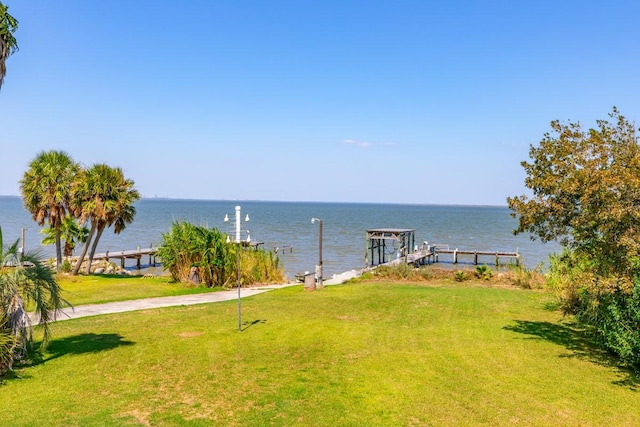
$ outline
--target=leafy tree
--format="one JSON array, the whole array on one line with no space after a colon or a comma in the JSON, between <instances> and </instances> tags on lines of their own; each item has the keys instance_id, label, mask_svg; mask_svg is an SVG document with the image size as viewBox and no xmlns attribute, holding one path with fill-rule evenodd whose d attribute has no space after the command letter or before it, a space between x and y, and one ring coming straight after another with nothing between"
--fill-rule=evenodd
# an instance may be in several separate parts
<instances>
[{"instance_id":1,"label":"leafy tree","mask_svg":"<svg viewBox=\"0 0 640 427\"><path fill-rule=\"evenodd\" d=\"M8 7L1 2L0 3L0 88L2 87L5 75L6 75L6 61L18 48L17 42L13 34L18 29L18 21L8 13Z\"/></svg>"},{"instance_id":2,"label":"leafy tree","mask_svg":"<svg viewBox=\"0 0 640 427\"><path fill-rule=\"evenodd\" d=\"M57 267L59 271L62 265L61 232L62 225L69 209L72 186L78 175L80 167L66 152L53 150L40 152L31 162L20 183L20 188L25 208L32 214L34 220L42 227L46 220L55 233L56 255Z\"/></svg>"},{"instance_id":3,"label":"leafy tree","mask_svg":"<svg viewBox=\"0 0 640 427\"><path fill-rule=\"evenodd\" d=\"M72 257L77 242L84 243L88 237L89 229L83 226L79 225L75 219L68 214L61 223L61 240L65 241L63 252L64 257ZM46 236L42 240L42 244L48 245L55 243L56 230L50 227L46 227L40 231Z\"/></svg>"},{"instance_id":4,"label":"leafy tree","mask_svg":"<svg viewBox=\"0 0 640 427\"><path fill-rule=\"evenodd\" d=\"M562 123L554 120L551 124L553 132L545 134L539 146L530 148L531 162L521 162L527 174L524 184L533 191L532 197L522 196L509 198L508 203L519 223L516 233L528 232L544 241L558 240L566 247L561 256L552 256L548 281L559 295L562 309L567 313L575 314L580 321L590 326L600 339L604 347L617 354L624 363L640 368L640 149L635 125L627 120L614 107L610 115L611 121L599 120L597 128L584 131L579 123Z\"/></svg>"},{"instance_id":5,"label":"leafy tree","mask_svg":"<svg viewBox=\"0 0 640 427\"><path fill-rule=\"evenodd\" d=\"M113 225L115 234L118 234L125 229L127 224L132 222L136 212L133 203L140 198L138 191L134 189L134 181L125 178L121 168L116 168L103 164L95 164L90 168L81 172L76 183L73 188L72 205L72 210L75 216L79 218L82 223L90 222L89 234L73 271L74 275L78 274L82 263L91 245L85 272L90 273L91 263L101 236L104 230Z\"/></svg>"},{"instance_id":6,"label":"leafy tree","mask_svg":"<svg viewBox=\"0 0 640 427\"><path fill-rule=\"evenodd\" d=\"M598 276L615 276L629 278L640 271L640 150L635 126L621 115L615 107L609 115L612 121L602 120L597 121L597 128L584 131L579 123L551 121L552 133L545 134L538 147L531 146L530 151L531 162L521 162L526 172L525 185L532 190L533 195L508 198L508 205L520 222L515 233L530 232L533 238L538 237L544 242L556 239L590 261Z\"/></svg>"},{"instance_id":7,"label":"leafy tree","mask_svg":"<svg viewBox=\"0 0 640 427\"><path fill-rule=\"evenodd\" d=\"M45 348L51 336L50 323L56 319L58 313L63 306L69 304L61 297L61 290L53 275L52 271L43 264L36 252L28 252L21 255L18 248L19 240L7 247L3 244L2 231L0 227L0 373L11 368L14 360L24 356L27 351L27 345L33 340L32 333L32 323L26 311L27 305L34 307L39 323L43 327L44 333L43 344Z\"/></svg>"}]
</instances>

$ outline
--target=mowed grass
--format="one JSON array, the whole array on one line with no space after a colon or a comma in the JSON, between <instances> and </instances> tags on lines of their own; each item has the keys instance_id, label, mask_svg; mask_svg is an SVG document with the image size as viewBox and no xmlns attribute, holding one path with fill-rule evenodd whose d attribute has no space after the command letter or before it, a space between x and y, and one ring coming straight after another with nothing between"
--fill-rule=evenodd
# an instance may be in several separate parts
<instances>
[{"instance_id":1,"label":"mowed grass","mask_svg":"<svg viewBox=\"0 0 640 427\"><path fill-rule=\"evenodd\" d=\"M170 277L166 276L147 277L132 275L79 275L75 276L63 274L57 274L56 279L63 291L63 297L73 305L94 304L137 299L192 294L217 291L221 288L197 287L182 283L172 281Z\"/></svg>"},{"instance_id":2,"label":"mowed grass","mask_svg":"<svg viewBox=\"0 0 640 427\"><path fill-rule=\"evenodd\" d=\"M0 386L1 425L100 426L141 425L164 426L495 426L640 426L640 395L636 390L639 380L593 348L586 334L550 307L553 302L548 293L487 287L468 282L462 284L434 286L382 283L361 283L332 286L313 292L305 292L301 285L272 291L242 300L243 332L237 332L237 305L236 301L152 310L70 320L55 324L55 337L41 362L21 369Z\"/></svg>"}]
</instances>

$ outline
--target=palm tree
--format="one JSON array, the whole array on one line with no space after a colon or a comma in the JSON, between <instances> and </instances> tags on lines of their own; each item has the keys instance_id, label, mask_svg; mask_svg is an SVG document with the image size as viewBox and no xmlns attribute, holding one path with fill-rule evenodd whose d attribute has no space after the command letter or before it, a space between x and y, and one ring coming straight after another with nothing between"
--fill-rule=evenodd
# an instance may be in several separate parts
<instances>
[{"instance_id":1,"label":"palm tree","mask_svg":"<svg viewBox=\"0 0 640 427\"><path fill-rule=\"evenodd\" d=\"M74 276L78 273L89 248L91 246L85 272L90 273L91 264L101 235L106 228L114 224L114 232L118 234L125 229L127 224L132 222L136 211L133 203L140 198L138 191L134 189L134 181L125 178L121 168L114 168L104 164L96 164L83 172L74 187L72 200L73 212L81 221L90 223L89 234L73 271Z\"/></svg>"},{"instance_id":2,"label":"palm tree","mask_svg":"<svg viewBox=\"0 0 640 427\"><path fill-rule=\"evenodd\" d=\"M0 3L0 89L3 83L6 72L6 61L18 48L17 42L13 34L18 29L18 21L8 13L8 7L1 2Z\"/></svg>"},{"instance_id":3,"label":"palm tree","mask_svg":"<svg viewBox=\"0 0 640 427\"><path fill-rule=\"evenodd\" d=\"M81 167L65 152L53 150L39 153L31 162L20 183L20 187L25 208L31 213L38 225L43 226L46 220L51 228L55 230L56 258L58 272L62 264L61 235L61 228L70 206L71 188Z\"/></svg>"},{"instance_id":4,"label":"palm tree","mask_svg":"<svg viewBox=\"0 0 640 427\"><path fill-rule=\"evenodd\" d=\"M40 324L44 329L43 348L48 343L51 334L50 323L56 320L57 315L63 306L70 304L61 297L61 289L55 279L52 271L43 264L37 252L27 252L21 256L18 245L20 240L5 248L2 237L2 231L0 227L0 373L11 368L14 360L24 356L27 351L27 345L33 341L31 320L26 311L26 305L33 306Z\"/></svg>"},{"instance_id":5,"label":"palm tree","mask_svg":"<svg viewBox=\"0 0 640 427\"><path fill-rule=\"evenodd\" d=\"M89 229L83 226L80 226L74 218L69 215L67 215L61 223L61 240L65 241L63 252L64 257L72 257L77 242L84 243L88 237ZM47 245L55 243L56 230L50 227L47 227L39 231L46 236L42 239L42 244Z\"/></svg>"}]
</instances>

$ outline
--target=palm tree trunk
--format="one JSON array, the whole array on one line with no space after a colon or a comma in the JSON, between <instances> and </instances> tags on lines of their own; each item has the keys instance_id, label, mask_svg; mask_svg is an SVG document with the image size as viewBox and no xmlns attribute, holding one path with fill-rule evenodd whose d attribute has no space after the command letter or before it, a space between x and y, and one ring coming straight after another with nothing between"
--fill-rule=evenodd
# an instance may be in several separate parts
<instances>
[{"instance_id":1,"label":"palm tree trunk","mask_svg":"<svg viewBox=\"0 0 640 427\"><path fill-rule=\"evenodd\" d=\"M102 223L98 225L97 232L97 233L93 242L89 255L86 268L86 274L90 274L90 270L92 261L97 247L98 242L106 226L106 223Z\"/></svg>"},{"instance_id":2,"label":"palm tree trunk","mask_svg":"<svg viewBox=\"0 0 640 427\"><path fill-rule=\"evenodd\" d=\"M78 258L76 264L72 273L72 275L77 275L81 267L81 265L91 242L94 234L95 234L96 226L92 220L91 224L91 228L88 236L83 246L81 253Z\"/></svg>"},{"instance_id":3,"label":"palm tree trunk","mask_svg":"<svg viewBox=\"0 0 640 427\"><path fill-rule=\"evenodd\" d=\"M63 252L64 257L68 259L68 258L72 256L73 250L71 244L71 242L67 240L65 243L64 249Z\"/></svg>"},{"instance_id":4,"label":"palm tree trunk","mask_svg":"<svg viewBox=\"0 0 640 427\"><path fill-rule=\"evenodd\" d=\"M62 267L62 260L61 239L61 230L59 225L58 225L55 230L56 240L56 269L59 273L60 272Z\"/></svg>"}]
</instances>

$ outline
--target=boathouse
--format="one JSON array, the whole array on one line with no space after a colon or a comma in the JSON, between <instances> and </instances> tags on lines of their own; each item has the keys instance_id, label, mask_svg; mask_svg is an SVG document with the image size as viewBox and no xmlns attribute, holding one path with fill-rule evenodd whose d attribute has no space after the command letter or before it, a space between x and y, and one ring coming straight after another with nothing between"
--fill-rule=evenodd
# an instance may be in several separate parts
<instances>
[{"instance_id":1,"label":"boathouse","mask_svg":"<svg viewBox=\"0 0 640 427\"><path fill-rule=\"evenodd\" d=\"M385 228L378 229L366 229L366 243L365 266L374 266L386 263L395 259L401 258L413 253L415 242L415 229Z\"/></svg>"}]
</instances>

